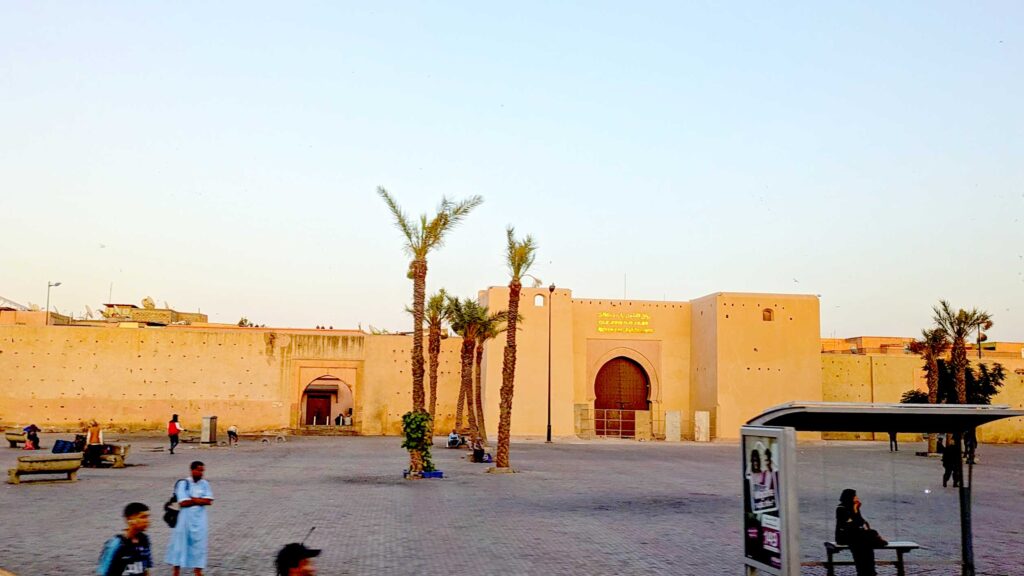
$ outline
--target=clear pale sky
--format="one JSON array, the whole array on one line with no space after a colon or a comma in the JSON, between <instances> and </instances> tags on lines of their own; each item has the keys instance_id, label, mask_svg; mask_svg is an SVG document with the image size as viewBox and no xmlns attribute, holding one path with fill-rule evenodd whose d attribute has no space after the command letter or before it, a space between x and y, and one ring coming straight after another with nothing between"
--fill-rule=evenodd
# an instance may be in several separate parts
<instances>
[{"instance_id":1,"label":"clear pale sky","mask_svg":"<svg viewBox=\"0 0 1024 576\"><path fill-rule=\"evenodd\" d=\"M1024 340L1024 5L1018 2L598 3L343 3L173 2L6 2L0 13L0 296L45 305L47 280L64 282L51 295L57 310L79 314L108 300L137 303L146 295L182 310L203 310L214 321L235 322L242 316L267 325L410 328L404 308L412 295L400 235L374 189L383 184L413 215L433 209L442 196L484 195L483 204L429 261L428 287L470 296L484 286L508 283L503 258L505 224L534 235L540 246L534 274L584 297L687 300L718 291L820 293L823 336L914 335L930 323L931 307L940 298L995 314L995 340Z\"/></svg>"}]
</instances>

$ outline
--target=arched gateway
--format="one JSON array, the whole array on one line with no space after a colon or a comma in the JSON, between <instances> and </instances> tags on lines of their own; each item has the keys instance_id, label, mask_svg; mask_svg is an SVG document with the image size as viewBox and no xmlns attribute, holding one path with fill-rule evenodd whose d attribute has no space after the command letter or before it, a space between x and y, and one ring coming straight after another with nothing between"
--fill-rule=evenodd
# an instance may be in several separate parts
<instances>
[{"instance_id":1,"label":"arched gateway","mask_svg":"<svg viewBox=\"0 0 1024 576\"><path fill-rule=\"evenodd\" d=\"M637 362L625 357L616 357L604 364L598 372L595 382L595 433L600 436L634 437L636 433L636 411L648 411L650 406L650 383L647 373Z\"/></svg>"},{"instance_id":2,"label":"arched gateway","mask_svg":"<svg viewBox=\"0 0 1024 576\"><path fill-rule=\"evenodd\" d=\"M340 413L344 417L353 406L353 399L351 390L341 379L326 374L314 380L303 390L303 423L308 426L313 425L331 425Z\"/></svg>"}]
</instances>

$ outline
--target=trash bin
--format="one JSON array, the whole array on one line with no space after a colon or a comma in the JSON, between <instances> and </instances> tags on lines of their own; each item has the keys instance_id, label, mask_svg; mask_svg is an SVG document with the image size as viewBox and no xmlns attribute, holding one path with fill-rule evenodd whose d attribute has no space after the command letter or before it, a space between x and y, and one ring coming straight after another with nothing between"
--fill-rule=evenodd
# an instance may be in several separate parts
<instances>
[{"instance_id":1,"label":"trash bin","mask_svg":"<svg viewBox=\"0 0 1024 576\"><path fill-rule=\"evenodd\" d=\"M217 416L204 416L202 419L202 423L200 437L200 443L205 444L217 444Z\"/></svg>"}]
</instances>

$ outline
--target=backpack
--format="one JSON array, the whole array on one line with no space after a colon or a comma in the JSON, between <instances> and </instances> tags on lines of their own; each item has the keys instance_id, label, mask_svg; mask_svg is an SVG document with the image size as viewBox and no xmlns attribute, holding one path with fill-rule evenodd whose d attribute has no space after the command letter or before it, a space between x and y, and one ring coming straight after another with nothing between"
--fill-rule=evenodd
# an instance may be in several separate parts
<instances>
[{"instance_id":1,"label":"backpack","mask_svg":"<svg viewBox=\"0 0 1024 576\"><path fill-rule=\"evenodd\" d=\"M177 485L187 480L181 479L176 482L170 498L164 505L164 510L163 519L168 526L172 528L176 526L180 511L181 510L173 506L177 501Z\"/></svg>"}]
</instances>

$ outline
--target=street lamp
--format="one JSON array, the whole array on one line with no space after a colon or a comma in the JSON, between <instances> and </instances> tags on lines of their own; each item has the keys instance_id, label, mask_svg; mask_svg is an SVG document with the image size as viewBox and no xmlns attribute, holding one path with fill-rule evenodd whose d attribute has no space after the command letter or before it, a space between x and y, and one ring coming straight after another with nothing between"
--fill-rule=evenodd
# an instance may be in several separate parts
<instances>
[{"instance_id":1,"label":"street lamp","mask_svg":"<svg viewBox=\"0 0 1024 576\"><path fill-rule=\"evenodd\" d=\"M547 393L547 420L546 443L552 443L551 408L551 362L552 340L551 336L552 316L553 294L556 288L553 283L549 286L548 313L548 359L547 366L548 370Z\"/></svg>"},{"instance_id":2,"label":"street lamp","mask_svg":"<svg viewBox=\"0 0 1024 576\"><path fill-rule=\"evenodd\" d=\"M49 324L49 311L50 295L50 291L52 287L57 287L61 285L61 282L48 282L46 308L45 326Z\"/></svg>"}]
</instances>

